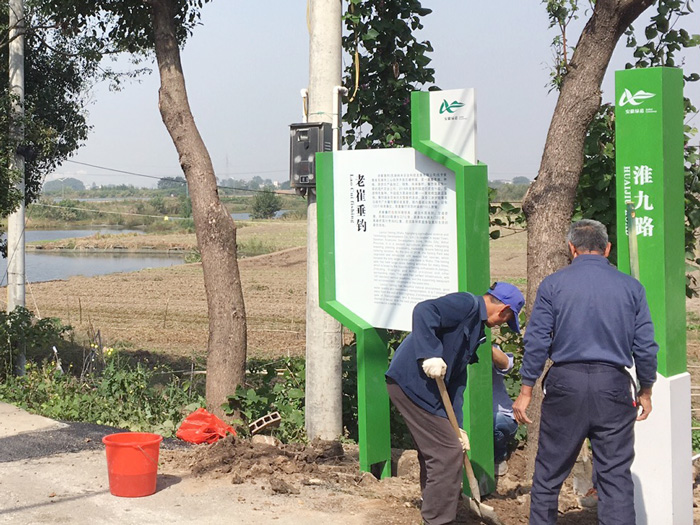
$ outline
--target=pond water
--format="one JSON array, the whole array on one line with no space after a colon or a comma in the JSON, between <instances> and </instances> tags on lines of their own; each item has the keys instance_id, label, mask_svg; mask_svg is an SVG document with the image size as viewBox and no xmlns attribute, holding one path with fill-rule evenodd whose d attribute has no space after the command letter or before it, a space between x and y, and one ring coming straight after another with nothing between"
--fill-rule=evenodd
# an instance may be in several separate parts
<instances>
[{"instance_id":1,"label":"pond water","mask_svg":"<svg viewBox=\"0 0 700 525\"><path fill-rule=\"evenodd\" d=\"M113 273L137 271L141 269L176 265L184 263L184 255L154 255L110 253L29 252L25 253L25 270L27 282L38 282L63 279L79 275L88 276L103 275ZM26 242L71 238L86 237L96 233L105 234L130 233L136 230L121 230L102 229L98 230L57 230L29 231L25 232ZM0 258L0 286L5 286L7 282L7 260Z\"/></svg>"},{"instance_id":2,"label":"pond water","mask_svg":"<svg viewBox=\"0 0 700 525\"><path fill-rule=\"evenodd\" d=\"M250 213L232 213L231 215L234 220L250 220ZM280 218L286 213L290 210L280 210L275 213L275 219Z\"/></svg>"},{"instance_id":3,"label":"pond water","mask_svg":"<svg viewBox=\"0 0 700 525\"><path fill-rule=\"evenodd\" d=\"M113 229L104 228L100 229L80 230L27 230L25 233L25 242L48 241L69 238L78 238L87 237L98 233L102 235L114 234L135 233L142 234L143 232L139 230L119 229ZM4 239L5 235L1 237Z\"/></svg>"}]
</instances>

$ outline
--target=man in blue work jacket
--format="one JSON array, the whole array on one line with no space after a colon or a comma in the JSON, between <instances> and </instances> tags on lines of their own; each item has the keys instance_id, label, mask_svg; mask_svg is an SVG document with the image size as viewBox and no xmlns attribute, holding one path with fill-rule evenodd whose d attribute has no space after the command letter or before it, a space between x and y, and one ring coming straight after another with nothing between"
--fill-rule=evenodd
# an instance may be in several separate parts
<instances>
[{"instance_id":1,"label":"man in blue work jacket","mask_svg":"<svg viewBox=\"0 0 700 525\"><path fill-rule=\"evenodd\" d=\"M423 500L421 511L424 522L430 525L450 524L456 517L462 478L462 458L467 441L464 436L459 440L447 418L435 379L443 377L461 428L463 399L467 376L467 364L478 361L476 353L478 346L485 341L485 328L507 323L512 330L519 332L518 315L524 303L523 295L514 285L497 281L482 297L464 292L453 293L417 304L413 311L412 331L400 345L386 374L389 396L404 418L417 448L420 467L420 480Z\"/></svg>"},{"instance_id":2,"label":"man in blue work jacket","mask_svg":"<svg viewBox=\"0 0 700 525\"><path fill-rule=\"evenodd\" d=\"M619 271L607 261L611 246L604 225L597 221L581 220L571 226L568 236L568 245L573 264L545 278L539 287L524 339L524 355L521 369L522 385L520 394L512 407L518 423L532 423L526 414L534 384L542 372L548 356L554 363L543 381L544 399L542 404L538 450L531 494L530 525L555 524L557 520L559 490L574 464L582 444L587 437L591 442L598 495L598 521L602 524L635 524L634 491L630 469L634 456L634 421L647 418L651 410L652 386L656 379L658 347L643 286L635 279ZM634 363L641 388L637 391L627 371Z\"/></svg>"}]
</instances>

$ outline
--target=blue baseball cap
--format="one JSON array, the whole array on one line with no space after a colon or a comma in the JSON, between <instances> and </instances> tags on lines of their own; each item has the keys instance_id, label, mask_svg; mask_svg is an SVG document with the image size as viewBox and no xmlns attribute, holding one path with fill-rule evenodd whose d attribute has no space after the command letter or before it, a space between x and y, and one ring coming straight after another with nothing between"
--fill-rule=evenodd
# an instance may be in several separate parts
<instances>
[{"instance_id":1,"label":"blue baseball cap","mask_svg":"<svg viewBox=\"0 0 700 525\"><path fill-rule=\"evenodd\" d=\"M520 333L519 318L519 314L523 306L525 301L523 296L519 289L510 283L500 282L495 282L486 293L491 295L503 303L509 306L513 313L513 318L507 322L510 329L517 333Z\"/></svg>"}]
</instances>

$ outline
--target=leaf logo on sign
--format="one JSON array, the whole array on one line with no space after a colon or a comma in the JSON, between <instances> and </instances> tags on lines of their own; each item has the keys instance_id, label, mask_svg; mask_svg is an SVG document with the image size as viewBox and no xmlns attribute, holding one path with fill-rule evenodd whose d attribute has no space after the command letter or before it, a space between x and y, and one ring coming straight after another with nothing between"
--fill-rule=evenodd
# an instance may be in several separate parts
<instances>
[{"instance_id":1,"label":"leaf logo on sign","mask_svg":"<svg viewBox=\"0 0 700 525\"><path fill-rule=\"evenodd\" d=\"M440 107L439 113L442 114L446 112L449 113L454 113L454 110L458 109L464 106L466 104L456 101L451 102L453 103L449 103L444 99Z\"/></svg>"},{"instance_id":2,"label":"leaf logo on sign","mask_svg":"<svg viewBox=\"0 0 700 525\"><path fill-rule=\"evenodd\" d=\"M639 105L645 100L651 98L655 96L655 94L639 90L633 96L628 89L625 89L619 101L619 106L624 106L628 104L635 106Z\"/></svg>"}]
</instances>

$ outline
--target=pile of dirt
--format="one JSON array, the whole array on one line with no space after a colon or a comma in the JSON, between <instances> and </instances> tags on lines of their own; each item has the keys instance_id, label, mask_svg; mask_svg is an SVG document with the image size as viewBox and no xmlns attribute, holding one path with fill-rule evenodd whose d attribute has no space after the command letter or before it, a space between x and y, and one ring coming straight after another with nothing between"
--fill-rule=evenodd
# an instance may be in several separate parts
<instances>
[{"instance_id":1,"label":"pile of dirt","mask_svg":"<svg viewBox=\"0 0 700 525\"><path fill-rule=\"evenodd\" d=\"M172 467L187 470L197 477L230 477L232 484L251 483L270 483L273 492L288 493L298 493L301 486L333 485L360 492L365 488L374 486L378 481L371 474L360 472L356 446L333 442L317 441L310 443L271 444L238 438L231 435L210 445L199 445L186 450L163 450L163 461Z\"/></svg>"},{"instance_id":2,"label":"pile of dirt","mask_svg":"<svg viewBox=\"0 0 700 525\"><path fill-rule=\"evenodd\" d=\"M288 492L299 491L293 485L299 483L308 485L317 482L347 482L357 483L361 481L356 462L346 455L341 444L336 442L321 442L309 444L281 444L277 446L265 443L256 443L249 440L229 436L213 444L193 448L188 455L171 461L184 461L196 477L230 475L233 484L254 481L268 477L272 480L285 480Z\"/></svg>"},{"instance_id":3,"label":"pile of dirt","mask_svg":"<svg viewBox=\"0 0 700 525\"><path fill-rule=\"evenodd\" d=\"M312 492L318 495L314 498L307 498L309 502L317 501L319 506L336 504L332 498L334 494L352 495L361 507L377 507L377 522L392 525L420 522L419 506L420 490L416 481L410 477L396 477L378 480L371 474L360 472L357 446L318 441L307 444L268 444L229 436L210 445L197 445L187 449L161 450L161 463L167 471L182 471L203 479L229 479L233 485L253 485L260 488L261 494L284 495L299 495L303 498Z\"/></svg>"},{"instance_id":4,"label":"pile of dirt","mask_svg":"<svg viewBox=\"0 0 700 525\"><path fill-rule=\"evenodd\" d=\"M381 480L376 479L371 473L360 472L357 446L320 441L307 444L265 444L230 436L211 445L199 445L185 450L179 449L162 451L162 461L169 469L185 471L199 478L229 479L232 484L258 485L263 493L281 495L302 495L310 489L354 495L360 501L375 500L384 508L377 523L395 524L404 523L416 523L420 521L420 494L418 467L414 451L395 451L392 470L399 475ZM504 525L528 523L529 510L529 485L524 478L526 460L522 450L516 450L509 461L509 472L498 480L496 493L486 496L483 501L494 509ZM571 525L585 525L597 522L595 508L586 508L581 505L570 483L564 485L560 499L560 523ZM457 523L481 523L469 510L468 500L464 499L460 504Z\"/></svg>"}]
</instances>

